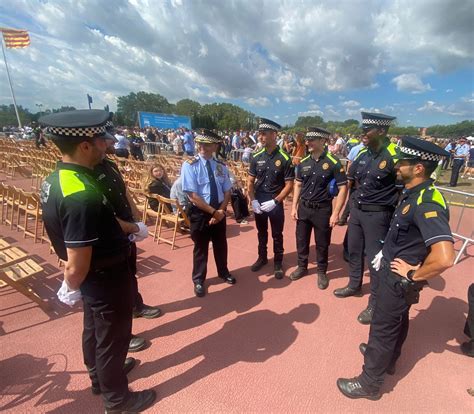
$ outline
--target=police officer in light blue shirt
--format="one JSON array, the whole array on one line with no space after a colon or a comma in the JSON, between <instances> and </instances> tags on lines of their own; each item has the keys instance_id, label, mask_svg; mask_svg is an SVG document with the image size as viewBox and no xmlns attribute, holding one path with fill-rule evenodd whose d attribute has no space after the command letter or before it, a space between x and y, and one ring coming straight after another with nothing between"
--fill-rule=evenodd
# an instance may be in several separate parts
<instances>
[{"instance_id":1,"label":"police officer in light blue shirt","mask_svg":"<svg viewBox=\"0 0 474 414\"><path fill-rule=\"evenodd\" d=\"M467 139L465 137L461 137L458 144L455 148L453 156L453 161L452 172L449 187L456 187L460 171L462 167L467 159L469 155L470 147L467 143Z\"/></svg>"},{"instance_id":2,"label":"police officer in light blue shirt","mask_svg":"<svg viewBox=\"0 0 474 414\"><path fill-rule=\"evenodd\" d=\"M226 209L231 197L231 183L228 170L224 163L213 157L221 140L219 136L211 131L203 129L196 136L195 141L198 145L199 151L198 155L184 163L181 170L182 184L183 190L188 196L192 204L189 215L191 227L191 237L194 242L192 279L196 296L201 297L205 295L204 282L206 278L209 244L212 240L214 256L219 277L229 284L235 284L236 280L230 273L227 266Z\"/></svg>"}]
</instances>

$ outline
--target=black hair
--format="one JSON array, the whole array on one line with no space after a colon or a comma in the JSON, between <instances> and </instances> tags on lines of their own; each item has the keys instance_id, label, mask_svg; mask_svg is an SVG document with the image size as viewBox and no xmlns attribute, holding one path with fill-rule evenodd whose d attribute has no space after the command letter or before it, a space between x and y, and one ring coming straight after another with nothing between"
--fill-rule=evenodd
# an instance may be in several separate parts
<instances>
[{"instance_id":1,"label":"black hair","mask_svg":"<svg viewBox=\"0 0 474 414\"><path fill-rule=\"evenodd\" d=\"M425 172L424 176L426 177L424 178L430 178L431 174L434 172L438 165L439 164L435 161L424 160L418 159L410 159L409 161L410 165L414 165L419 164L423 165Z\"/></svg>"}]
</instances>

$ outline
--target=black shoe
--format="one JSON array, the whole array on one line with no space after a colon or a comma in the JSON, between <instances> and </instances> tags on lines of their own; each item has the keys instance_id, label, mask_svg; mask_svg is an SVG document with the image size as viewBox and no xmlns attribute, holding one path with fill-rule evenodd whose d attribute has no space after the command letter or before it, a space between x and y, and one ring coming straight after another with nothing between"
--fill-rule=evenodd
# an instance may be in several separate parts
<instances>
[{"instance_id":1,"label":"black shoe","mask_svg":"<svg viewBox=\"0 0 474 414\"><path fill-rule=\"evenodd\" d=\"M470 357L474 357L474 340L473 340L466 342L462 343L460 347L463 354Z\"/></svg>"},{"instance_id":2,"label":"black shoe","mask_svg":"<svg viewBox=\"0 0 474 414\"><path fill-rule=\"evenodd\" d=\"M203 285L198 283L194 285L194 292L197 297L201 297L205 296L205 289Z\"/></svg>"},{"instance_id":3,"label":"black shoe","mask_svg":"<svg viewBox=\"0 0 474 414\"><path fill-rule=\"evenodd\" d=\"M151 389L137 392L130 392L129 397L125 402L115 407L111 408L106 407L105 412L107 414L128 414L139 413L150 407L156 399L156 392Z\"/></svg>"},{"instance_id":4,"label":"black shoe","mask_svg":"<svg viewBox=\"0 0 474 414\"><path fill-rule=\"evenodd\" d=\"M367 308L362 311L359 315L357 319L361 324L368 325L371 323L374 311L374 307L370 306L367 307Z\"/></svg>"},{"instance_id":5,"label":"black shoe","mask_svg":"<svg viewBox=\"0 0 474 414\"><path fill-rule=\"evenodd\" d=\"M225 276L220 276L218 277L227 283L232 285L236 283L236 280L230 273Z\"/></svg>"},{"instance_id":6,"label":"black shoe","mask_svg":"<svg viewBox=\"0 0 474 414\"><path fill-rule=\"evenodd\" d=\"M329 286L329 281L327 276L325 272L318 272L318 283L317 281L318 287L319 289L324 290Z\"/></svg>"},{"instance_id":7,"label":"black shoe","mask_svg":"<svg viewBox=\"0 0 474 414\"><path fill-rule=\"evenodd\" d=\"M146 342L144 338L138 337L134 335L133 334L129 344L128 352L136 352L140 351L146 347Z\"/></svg>"},{"instance_id":8,"label":"black shoe","mask_svg":"<svg viewBox=\"0 0 474 414\"><path fill-rule=\"evenodd\" d=\"M364 389L357 377L349 379L339 378L337 381L337 385L342 394L349 398L353 399L364 398L371 400L377 400L381 398L381 395L379 391L370 392Z\"/></svg>"},{"instance_id":9,"label":"black shoe","mask_svg":"<svg viewBox=\"0 0 474 414\"><path fill-rule=\"evenodd\" d=\"M136 364L136 359L131 357L127 357L125 360L123 370L126 376L135 366ZM91 389L93 394L96 395L102 394L101 393L100 385L97 383L93 383Z\"/></svg>"},{"instance_id":10,"label":"black shoe","mask_svg":"<svg viewBox=\"0 0 474 414\"><path fill-rule=\"evenodd\" d=\"M295 281L307 275L308 273L308 272L307 268L302 267L298 266L290 275L289 278L294 281Z\"/></svg>"},{"instance_id":11,"label":"black shoe","mask_svg":"<svg viewBox=\"0 0 474 414\"><path fill-rule=\"evenodd\" d=\"M255 263L251 266L251 270L252 272L256 272L259 270L268 263L268 259L259 257Z\"/></svg>"},{"instance_id":12,"label":"black shoe","mask_svg":"<svg viewBox=\"0 0 474 414\"><path fill-rule=\"evenodd\" d=\"M133 317L136 318L142 317L147 319L151 319L156 318L162 315L162 312L160 308L147 305L143 304L140 310L134 310L133 313Z\"/></svg>"},{"instance_id":13,"label":"black shoe","mask_svg":"<svg viewBox=\"0 0 474 414\"><path fill-rule=\"evenodd\" d=\"M394 375L395 373L395 364L393 361L388 367L386 371L386 374L390 375ZM359 349L362 355L364 356L367 349L367 345L366 343L362 343L359 345Z\"/></svg>"},{"instance_id":14,"label":"black shoe","mask_svg":"<svg viewBox=\"0 0 474 414\"><path fill-rule=\"evenodd\" d=\"M340 298L344 298L352 296L362 296L361 288L357 289L350 288L349 286L345 286L347 287L337 289L333 292L335 296Z\"/></svg>"},{"instance_id":15,"label":"black shoe","mask_svg":"<svg viewBox=\"0 0 474 414\"><path fill-rule=\"evenodd\" d=\"M282 279L284 276L284 272L281 263L275 263L274 266L274 277L277 279Z\"/></svg>"}]
</instances>

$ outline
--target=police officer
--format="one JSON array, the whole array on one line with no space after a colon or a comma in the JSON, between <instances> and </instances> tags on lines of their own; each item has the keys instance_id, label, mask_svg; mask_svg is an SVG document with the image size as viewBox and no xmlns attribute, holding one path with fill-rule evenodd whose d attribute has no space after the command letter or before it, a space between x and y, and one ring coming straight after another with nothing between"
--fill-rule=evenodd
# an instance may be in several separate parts
<instances>
[{"instance_id":1,"label":"police officer","mask_svg":"<svg viewBox=\"0 0 474 414\"><path fill-rule=\"evenodd\" d=\"M192 204L189 215L191 227L191 237L194 243L192 280L194 284L194 291L196 296L201 297L206 293L204 284L207 273L209 242L212 241L214 257L219 277L229 284L235 284L236 280L230 273L227 266L227 255L228 251L226 235L226 211L231 195L231 184L227 167L222 161L215 159L213 155L216 151L221 140L219 136L210 130L202 129L196 136L195 141L198 145L199 154L182 165L181 173L183 190L188 196Z\"/></svg>"},{"instance_id":2,"label":"police officer","mask_svg":"<svg viewBox=\"0 0 474 414\"><path fill-rule=\"evenodd\" d=\"M465 137L461 137L453 152L453 161L452 170L449 187L456 187L460 171L468 158L469 158L470 145L467 144L467 140Z\"/></svg>"},{"instance_id":3,"label":"police officer","mask_svg":"<svg viewBox=\"0 0 474 414\"><path fill-rule=\"evenodd\" d=\"M306 275L307 271L311 233L314 228L315 236L317 260L318 288L327 289L329 282L326 274L328 265L328 252L331 239L332 228L336 225L339 219L339 215L346 198L346 185L347 181L344 169L338 158L330 154L326 148L326 143L330 136L330 132L324 129L311 127L305 135L305 140L310 154L302 159L296 170L296 181L293 194L292 217L297 220L296 235L298 258L298 267L290 276L290 280L297 280ZM331 190L331 185L334 181L339 190L334 211L332 201L334 196Z\"/></svg>"},{"instance_id":4,"label":"police officer","mask_svg":"<svg viewBox=\"0 0 474 414\"><path fill-rule=\"evenodd\" d=\"M116 216L125 221L132 223L141 221L140 214L133 200L130 196L125 183L117 165L109 158L105 156L103 160L94 167L95 176L101 190L104 193L114 209ZM151 306L144 304L143 298L138 289L138 285L136 275L137 250L135 242L131 242L131 253L130 262L132 271L135 276L132 280L134 301L133 315L135 318L142 317L149 319L159 317L162 313L160 308ZM115 154L114 144L117 140L113 137L114 133L114 127L112 122L108 121L106 125L106 130L111 136L106 139L107 147L106 154ZM146 345L145 339L132 335L129 348L129 352L135 352L143 349Z\"/></svg>"},{"instance_id":5,"label":"police officer","mask_svg":"<svg viewBox=\"0 0 474 414\"><path fill-rule=\"evenodd\" d=\"M465 355L470 357L474 357L474 282L468 287L468 312L464 329L464 333L469 337L469 341L467 341L461 344L461 350Z\"/></svg>"},{"instance_id":6,"label":"police officer","mask_svg":"<svg viewBox=\"0 0 474 414\"><path fill-rule=\"evenodd\" d=\"M270 221L273 241L274 261L274 277L280 279L284 277L282 265L284 249L283 244L284 212L283 201L292 190L295 174L293 165L290 156L277 145L277 133L281 127L276 122L263 118L259 119L259 139L262 143L264 148L254 153L250 161L248 183L248 191L254 212L258 235L258 260L251 266L251 270L255 272L261 269L267 263L268 221Z\"/></svg>"},{"instance_id":7,"label":"police officer","mask_svg":"<svg viewBox=\"0 0 474 414\"><path fill-rule=\"evenodd\" d=\"M349 296L360 295L364 268L364 252L367 257L374 257L381 247L381 243L387 233L393 211L397 203L399 195L399 186L397 187L394 165L397 160L397 150L395 144L390 143L387 137L389 127L394 117L376 113L370 113L362 112L362 128L368 140L367 148L361 149L354 161L352 162L348 172L349 185L355 185L356 189L353 198L353 204L351 208L348 230L349 266L349 285L343 288L336 289L334 293L337 297L344 298ZM376 293L378 284L377 273L369 264L370 276L370 296L368 306L358 317L358 321L363 324L370 324L376 301Z\"/></svg>"},{"instance_id":8,"label":"police officer","mask_svg":"<svg viewBox=\"0 0 474 414\"><path fill-rule=\"evenodd\" d=\"M100 190L93 176L93 169L102 159L105 152L106 122L109 116L108 112L97 110L78 110L49 115L41 118L40 122L48 127L52 139L62 153L63 161L58 163L57 168L42 184L41 197L45 227L55 251L59 258L65 261L64 282L71 291L81 290L84 312L84 333L93 328L94 336L85 335L83 345L84 360L92 380L93 387L100 388L107 412L138 412L150 406L156 398L155 391L130 392L124 366L125 359L130 341L133 299L131 294L133 274L130 270L129 256L130 244L126 233L134 233L139 229L135 224L123 222L116 218L112 207Z\"/></svg>"},{"instance_id":9,"label":"police officer","mask_svg":"<svg viewBox=\"0 0 474 414\"><path fill-rule=\"evenodd\" d=\"M380 270L380 281L376 306L371 325L368 344L361 344L360 349L364 356L363 374L351 379L338 379L337 384L340 391L349 398L367 398L373 400L380 398L380 390L386 373L392 375L395 371L395 364L401 353L401 349L408 332L410 305L418 303L419 293L426 281L438 275L453 265L454 259L453 240L449 225L449 215L447 205L440 192L433 187L430 176L437 166L439 160L448 155L446 151L429 142L414 138L407 137L402 140L400 160L396 165L397 174L403 181L406 187L392 220L381 251L372 262L375 268Z\"/></svg>"}]
</instances>

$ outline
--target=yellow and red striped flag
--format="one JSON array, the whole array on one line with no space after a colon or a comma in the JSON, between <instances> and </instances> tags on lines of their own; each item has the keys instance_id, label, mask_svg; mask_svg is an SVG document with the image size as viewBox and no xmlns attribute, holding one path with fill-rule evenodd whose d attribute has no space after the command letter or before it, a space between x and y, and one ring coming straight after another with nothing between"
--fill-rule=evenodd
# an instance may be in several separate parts
<instances>
[{"instance_id":1,"label":"yellow and red striped flag","mask_svg":"<svg viewBox=\"0 0 474 414\"><path fill-rule=\"evenodd\" d=\"M10 29L4 28L0 28L2 32L6 48L24 48L30 45L30 38L28 32L25 30Z\"/></svg>"}]
</instances>

